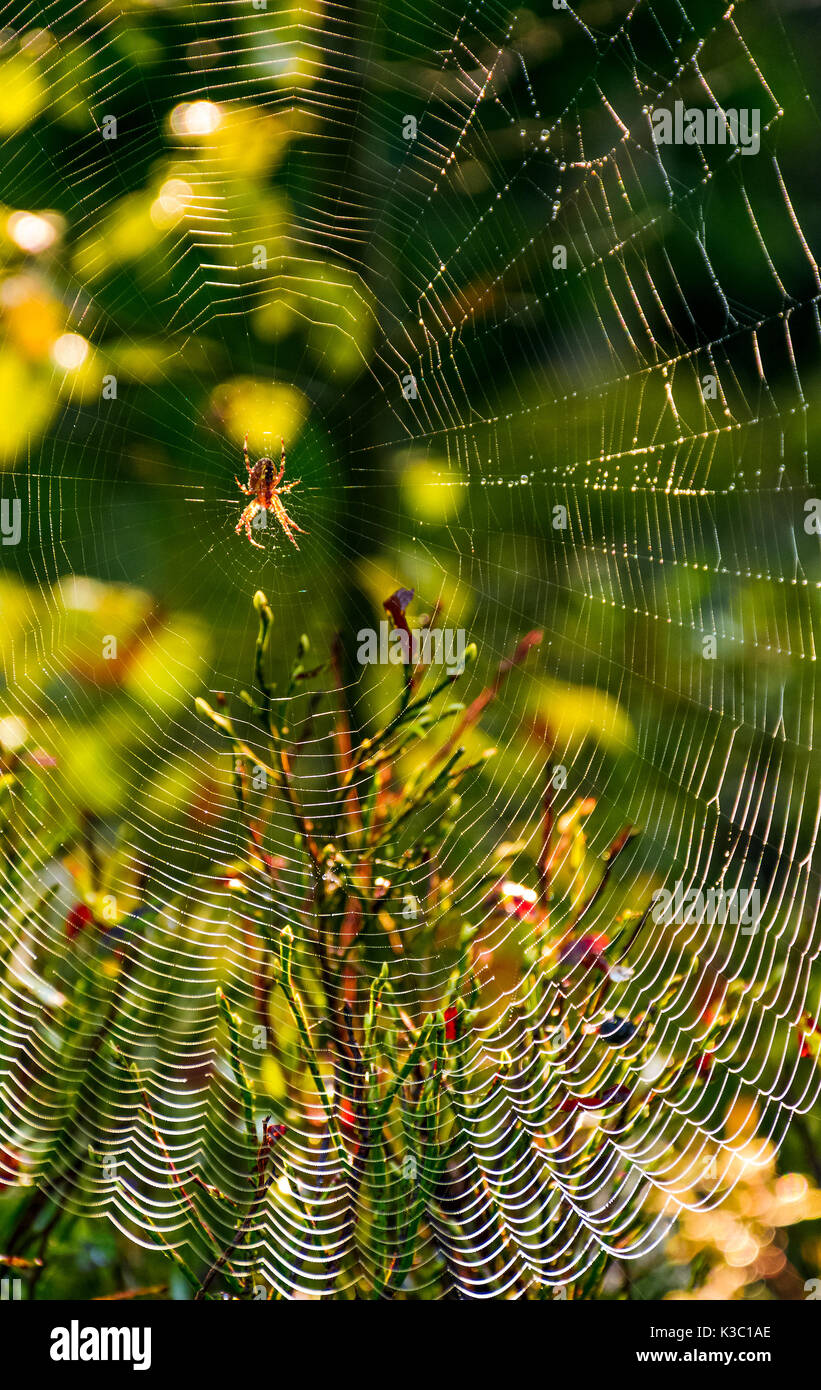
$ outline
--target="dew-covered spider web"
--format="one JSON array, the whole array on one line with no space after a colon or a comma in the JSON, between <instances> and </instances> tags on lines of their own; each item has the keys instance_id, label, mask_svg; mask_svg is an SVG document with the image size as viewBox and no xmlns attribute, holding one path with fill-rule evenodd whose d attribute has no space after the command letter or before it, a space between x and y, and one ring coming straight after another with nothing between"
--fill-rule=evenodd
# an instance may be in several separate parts
<instances>
[{"instance_id":1,"label":"dew-covered spider web","mask_svg":"<svg viewBox=\"0 0 821 1390\"><path fill-rule=\"evenodd\" d=\"M291 823L277 811L276 889L234 881L231 760L192 706L197 694L236 712L254 654L253 592L265 590L283 672L303 631L319 658L340 631L354 738L388 719L400 689L395 669L356 665L353 633L386 620L383 601L399 587L415 591L410 612L465 631L479 649L474 695L534 628L542 642L500 687L482 727L499 750L455 814L440 872L454 881L504 841L526 846L499 888L471 906L481 931L476 970L495 1005L478 1014L464 1050L463 1144L452 1154L451 1196L429 1217L411 1277L416 1290L441 1277L461 1297L510 1297L579 1279L600 1256L643 1257L667 1237L680 1210L720 1205L746 1166L765 1162L818 1099L818 760L813 748L818 615L817 394L821 380L817 203L818 112L804 58L810 35L806 9L709 3L451 4L92 4L7 5L0 52L3 133L0 399L3 403L3 746L8 756L41 764L42 791L14 809L26 839L4 874L0 1040L0 1179L51 1185L69 1210L107 1218L139 1243L194 1246L185 1196L194 1178L242 1194L244 1141L230 1065L217 1047L220 987L247 1026L238 1045L265 1114L283 1125L278 1174L234 1263L285 1297L338 1293L354 1238L365 1266L378 1255L379 1227L345 1222L345 1185L308 1072L297 1096L264 1040L288 1029L284 1000L259 985L265 951L253 913L300 928L309 887ZM557 846L550 948L585 1000L553 1027L563 972L521 990L511 961L543 938L532 870L543 830L547 761ZM284 450L295 545L269 510L242 532L245 431L252 460ZM333 793L321 713L299 748L298 776L318 825ZM581 862L599 864L627 825L638 829L580 920ZM97 1030L84 1034L67 999L77 985L104 1008ZM412 1015L418 983L399 946L391 966L397 992ZM664 923L642 917L656 892L690 896ZM140 1066L141 1085L100 1044L104 1034ZM428 995L444 987L452 958L431 956ZM748 905L742 920L719 920L720 897ZM670 111L671 140L653 139L657 111ZM733 140L715 113L747 113Z\"/></svg>"}]
</instances>

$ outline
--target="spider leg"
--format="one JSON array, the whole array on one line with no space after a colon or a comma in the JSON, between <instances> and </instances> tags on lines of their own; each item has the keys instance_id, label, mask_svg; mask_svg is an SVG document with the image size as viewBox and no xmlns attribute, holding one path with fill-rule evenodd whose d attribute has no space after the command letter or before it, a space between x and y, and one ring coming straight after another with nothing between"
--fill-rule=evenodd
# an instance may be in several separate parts
<instances>
[{"instance_id":1,"label":"spider leg","mask_svg":"<svg viewBox=\"0 0 821 1390\"><path fill-rule=\"evenodd\" d=\"M273 508L276 516L285 532L296 548L299 549L298 544L293 534L293 530L301 534L310 534L302 528L289 516L278 497L273 497Z\"/></svg>"},{"instance_id":2,"label":"spider leg","mask_svg":"<svg viewBox=\"0 0 821 1390\"><path fill-rule=\"evenodd\" d=\"M235 481L240 491L246 495L251 496L253 495L251 489L244 484L239 481L235 474Z\"/></svg>"},{"instance_id":3,"label":"spider leg","mask_svg":"<svg viewBox=\"0 0 821 1390\"><path fill-rule=\"evenodd\" d=\"M285 484L277 489L280 496L291 491L294 488L299 485L302 479L298 479Z\"/></svg>"},{"instance_id":4,"label":"spider leg","mask_svg":"<svg viewBox=\"0 0 821 1390\"><path fill-rule=\"evenodd\" d=\"M281 438L281 454L280 467L275 480L274 487L278 487L285 473L286 461L284 438Z\"/></svg>"},{"instance_id":5,"label":"spider leg","mask_svg":"<svg viewBox=\"0 0 821 1390\"><path fill-rule=\"evenodd\" d=\"M252 468L249 456L248 445L248 433L247 431L244 438L243 451L244 459L247 469L250 475Z\"/></svg>"},{"instance_id":6,"label":"spider leg","mask_svg":"<svg viewBox=\"0 0 821 1390\"><path fill-rule=\"evenodd\" d=\"M245 529L247 537L252 546L264 550L264 546L260 543L254 540L251 534L251 519L247 518L245 525Z\"/></svg>"},{"instance_id":7,"label":"spider leg","mask_svg":"<svg viewBox=\"0 0 821 1390\"><path fill-rule=\"evenodd\" d=\"M251 523L252 519L260 509L260 504L256 501L249 504L243 511L240 516L235 531L238 535L244 526L247 538L251 544L257 548L264 549L264 546L254 540L251 534Z\"/></svg>"},{"instance_id":8,"label":"spider leg","mask_svg":"<svg viewBox=\"0 0 821 1390\"><path fill-rule=\"evenodd\" d=\"M291 520L282 505L276 497L273 498L273 507L274 513L283 530L295 548L299 550L299 546L291 528Z\"/></svg>"}]
</instances>

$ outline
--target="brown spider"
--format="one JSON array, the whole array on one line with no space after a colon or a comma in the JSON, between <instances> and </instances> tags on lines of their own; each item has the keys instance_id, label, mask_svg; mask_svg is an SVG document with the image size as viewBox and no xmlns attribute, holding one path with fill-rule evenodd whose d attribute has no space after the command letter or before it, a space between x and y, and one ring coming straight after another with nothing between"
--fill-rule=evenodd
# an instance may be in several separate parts
<instances>
[{"instance_id":1,"label":"brown spider","mask_svg":"<svg viewBox=\"0 0 821 1390\"><path fill-rule=\"evenodd\" d=\"M265 549L262 545L254 540L251 534L251 520L261 510L272 510L289 539L298 550L300 548L292 531L308 534L289 516L280 500L281 496L289 492L299 484L299 478L282 486L286 463L285 447L283 438L279 470L271 458L264 457L251 464L248 449L248 435L246 432L243 448L244 458L248 474L247 485L241 483L235 474L235 480L242 493L254 499L242 511L235 530L238 535L244 527L248 540L257 548Z\"/></svg>"}]
</instances>

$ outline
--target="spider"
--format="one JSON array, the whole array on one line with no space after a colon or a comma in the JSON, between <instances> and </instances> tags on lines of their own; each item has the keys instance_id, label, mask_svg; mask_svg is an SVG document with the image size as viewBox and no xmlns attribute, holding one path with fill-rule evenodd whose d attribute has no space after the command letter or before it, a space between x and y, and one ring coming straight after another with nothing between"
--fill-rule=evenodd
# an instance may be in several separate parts
<instances>
[{"instance_id":1,"label":"spider","mask_svg":"<svg viewBox=\"0 0 821 1390\"><path fill-rule=\"evenodd\" d=\"M265 549L262 545L254 540L251 534L251 520L261 510L273 510L274 514L288 537L298 550L299 546L293 533L308 534L287 513L280 499L299 484L299 478L282 486L286 463L285 445L283 438L279 470L271 458L263 457L252 465L248 450L248 433L245 434L243 453L248 475L247 485L241 483L235 474L235 480L242 493L254 499L241 512L235 531L238 535L244 527L249 542L257 548Z\"/></svg>"}]
</instances>

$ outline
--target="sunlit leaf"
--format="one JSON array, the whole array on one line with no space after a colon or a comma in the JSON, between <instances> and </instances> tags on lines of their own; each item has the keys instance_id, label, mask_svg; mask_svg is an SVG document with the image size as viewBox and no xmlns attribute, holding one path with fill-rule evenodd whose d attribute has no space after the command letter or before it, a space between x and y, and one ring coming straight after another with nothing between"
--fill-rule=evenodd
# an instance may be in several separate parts
<instances>
[{"instance_id":1,"label":"sunlit leaf","mask_svg":"<svg viewBox=\"0 0 821 1390\"><path fill-rule=\"evenodd\" d=\"M554 736L556 748L576 747L587 739L593 739L598 745L616 753L629 751L635 744L635 731L630 719L618 702L605 692L591 686L579 686L543 679L538 682L538 692L529 698L530 709L540 721L544 721Z\"/></svg>"},{"instance_id":2,"label":"sunlit leaf","mask_svg":"<svg viewBox=\"0 0 821 1390\"><path fill-rule=\"evenodd\" d=\"M259 456L265 449L275 449L281 437L285 438L287 446L299 434L308 416L309 404L305 396L294 387L260 377L236 377L222 383L211 393L211 405L227 436L236 446L239 453L246 430L249 435L249 443Z\"/></svg>"},{"instance_id":3,"label":"sunlit leaf","mask_svg":"<svg viewBox=\"0 0 821 1390\"><path fill-rule=\"evenodd\" d=\"M40 70L39 64L24 53L16 53L0 63L0 133L9 134L19 130L30 124L43 109L48 101L49 90Z\"/></svg>"}]
</instances>

